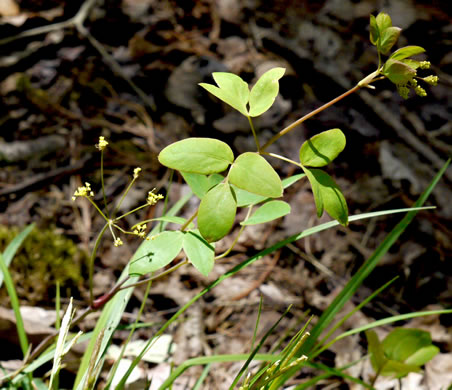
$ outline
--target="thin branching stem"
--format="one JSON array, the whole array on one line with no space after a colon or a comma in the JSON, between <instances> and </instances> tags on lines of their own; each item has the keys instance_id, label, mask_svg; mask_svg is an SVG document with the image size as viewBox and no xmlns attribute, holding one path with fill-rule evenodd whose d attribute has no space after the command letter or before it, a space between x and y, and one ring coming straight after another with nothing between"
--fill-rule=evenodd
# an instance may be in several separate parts
<instances>
[{"instance_id":1,"label":"thin branching stem","mask_svg":"<svg viewBox=\"0 0 452 390\"><path fill-rule=\"evenodd\" d=\"M280 138L291 131L300 124L333 105L344 98L360 89L362 87L356 84L356 86L347 91L341 95L304 116L291 124L285 128L275 135L260 148L261 153Z\"/></svg>"},{"instance_id":2,"label":"thin branching stem","mask_svg":"<svg viewBox=\"0 0 452 390\"><path fill-rule=\"evenodd\" d=\"M252 122L252 120L250 116L248 116L248 119L252 132L256 145L258 153L261 151L259 142L254 126Z\"/></svg>"},{"instance_id":3,"label":"thin branching stem","mask_svg":"<svg viewBox=\"0 0 452 390\"><path fill-rule=\"evenodd\" d=\"M102 149L101 152L101 163L100 167L101 173L101 181L102 193L105 207L106 215L109 218L108 206L107 201L105 188L104 181L104 154Z\"/></svg>"},{"instance_id":4,"label":"thin branching stem","mask_svg":"<svg viewBox=\"0 0 452 390\"><path fill-rule=\"evenodd\" d=\"M192 216L181 226L180 231L182 231L183 232L196 217L198 213L199 209L199 207Z\"/></svg>"},{"instance_id":5,"label":"thin branching stem","mask_svg":"<svg viewBox=\"0 0 452 390\"><path fill-rule=\"evenodd\" d=\"M301 164L293 160L287 158L283 156L273 153L265 152L261 152L262 155L268 155L268 156L276 158L295 165L298 167L301 167Z\"/></svg>"},{"instance_id":6,"label":"thin branching stem","mask_svg":"<svg viewBox=\"0 0 452 390\"><path fill-rule=\"evenodd\" d=\"M110 223L106 223L98 235L93 249L91 255L89 265L89 283L90 305L92 305L94 299L93 294L93 281L94 263L97 253L98 248L100 244L102 236L103 236L106 230L110 225Z\"/></svg>"}]
</instances>

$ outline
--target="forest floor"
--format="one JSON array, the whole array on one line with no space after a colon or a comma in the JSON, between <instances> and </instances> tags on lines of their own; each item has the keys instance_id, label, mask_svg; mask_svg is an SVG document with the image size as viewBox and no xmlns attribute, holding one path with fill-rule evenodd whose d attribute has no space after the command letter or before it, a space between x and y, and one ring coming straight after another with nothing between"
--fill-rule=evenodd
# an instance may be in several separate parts
<instances>
[{"instance_id":1,"label":"forest floor","mask_svg":"<svg viewBox=\"0 0 452 390\"><path fill-rule=\"evenodd\" d=\"M252 149L254 143L247 121L200 89L198 83L211 81L212 71L230 71L251 82L273 66L287 68L274 108L256 121L259 137L265 141L286 125L349 89L378 66L377 54L368 37L369 15L384 11L391 15L394 24L403 28L400 45L422 45L441 83L427 90L428 96L402 99L390 83L382 81L375 90L362 90L308 121L273 146L272 152L296 159L303 140L325 129L341 128L347 136L347 148L328 169L343 190L351 215L371 211L411 207L452 152L452 98L451 5L446 1L384 0L263 1L255 0L121 0L1 0L0 9L0 250L26 225L35 223L37 228L11 267L21 303L30 309L25 316L29 336L35 344L52 331L55 315L55 283L59 280L64 305L72 295L78 308L88 305L87 258L103 220L87 202L70 200L75 190L87 180L96 189L100 188L100 156L95 146L101 134L110 141L104 157L107 200L116 203L136 167L142 167L142 175L122 206L122 212L135 208L152 188L167 194L170 173L158 163L157 153L170 143L192 136L218 138L228 143L236 154ZM194 356L250 352L259 301L264 298L259 335L263 335L289 305L293 305L289 316L282 321L279 332L294 327L301 318L320 314L402 217L395 215L355 223L302 239L253 264L199 300L170 332L174 347L171 359L176 365ZM345 307L346 313L395 276L399 278L341 327L342 331L394 314L445 308L452 306L452 169L448 170L427 203L437 208L421 212ZM230 256L217 264L208 278L186 266L154 283L141 321L158 325L137 330L136 340L145 340L193 295L247 257L297 232L329 220L327 215L318 220L309 183L301 181L285 192L284 199L292 205L291 214L276 222L247 228ZM377 329L381 338L397 325L428 330L441 352L425 367L424 374L411 374L403 381L403 389L447 389L452 383L452 319L451 315L424 317ZM134 237L121 237L125 244L117 249L109 238L102 241L95 269L95 296L101 295L110 289L140 242ZM0 301L0 366L14 371L21 357L7 294L2 287ZM366 337L362 334L344 339L321 356L322 362L338 368L366 356ZM242 364L220 365L210 372L205 389L226 389ZM122 324L133 323L145 290L136 287ZM172 205L189 190L181 176L175 175L167 197ZM83 347L76 348L65 368L61 386L72 381ZM171 363L149 363L141 368L143 376L166 377ZM318 383L319 388L358 389L357 385L335 376ZM350 374L368 381L373 373L367 358L350 368ZM124 220L124 228L162 213L162 204L155 208ZM201 370L197 367L186 372L174 389L192 387ZM274 164L283 177L299 172L278 160ZM184 217L192 215L198 204L194 198L181 210ZM394 381L383 378L376 383L377 389L393 389ZM95 323L95 315L79 325L82 330L90 330ZM293 383L299 383L315 374L306 368ZM228 237L217 244L218 253L228 247L233 239ZM119 330L112 343L119 345L127 334ZM277 333L269 339L266 348L279 339ZM26 33L42 27L39 34ZM103 200L99 191L94 200ZM235 225L231 237L240 229Z\"/></svg>"}]
</instances>

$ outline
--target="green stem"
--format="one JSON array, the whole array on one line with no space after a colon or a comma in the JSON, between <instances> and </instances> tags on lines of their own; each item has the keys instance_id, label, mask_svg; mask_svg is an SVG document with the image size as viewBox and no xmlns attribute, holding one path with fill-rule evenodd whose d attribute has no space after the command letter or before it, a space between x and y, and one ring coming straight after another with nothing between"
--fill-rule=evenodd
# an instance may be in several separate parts
<instances>
[{"instance_id":1,"label":"green stem","mask_svg":"<svg viewBox=\"0 0 452 390\"><path fill-rule=\"evenodd\" d=\"M170 174L168 187L166 191L166 196L165 196L163 208L162 215L165 215L166 213L167 207L168 205L169 195L172 183L173 182L174 170L170 170ZM163 230L163 221L161 221L159 225L159 232L162 232Z\"/></svg>"},{"instance_id":2,"label":"green stem","mask_svg":"<svg viewBox=\"0 0 452 390\"><path fill-rule=\"evenodd\" d=\"M110 220L105 216L105 215L100 209L97 205L90 197L86 196L85 196L96 209L107 222Z\"/></svg>"},{"instance_id":3,"label":"green stem","mask_svg":"<svg viewBox=\"0 0 452 390\"><path fill-rule=\"evenodd\" d=\"M130 190L132 186L136 180L136 177L133 177L132 181L131 181L126 189L123 193L121 198L114 211L112 214L112 218L114 218L120 207L125 197ZM130 212L129 213L130 215Z\"/></svg>"},{"instance_id":4,"label":"green stem","mask_svg":"<svg viewBox=\"0 0 452 390\"><path fill-rule=\"evenodd\" d=\"M261 147L260 151L262 152L284 135L290 132L296 127L305 121L310 118L336 103L344 98L360 89L361 87L360 85L356 85L351 89L327 103L299 119L288 126L275 135Z\"/></svg>"},{"instance_id":5,"label":"green stem","mask_svg":"<svg viewBox=\"0 0 452 390\"><path fill-rule=\"evenodd\" d=\"M100 166L101 172L101 184L103 197L106 213L107 217L109 218L108 206L107 201L105 189L104 180L104 167L103 158L104 154L102 149L101 152L101 168Z\"/></svg>"},{"instance_id":6,"label":"green stem","mask_svg":"<svg viewBox=\"0 0 452 390\"><path fill-rule=\"evenodd\" d=\"M94 263L99 245L102 237L106 230L110 225L110 223L106 223L102 229L99 233L95 242L95 244L93 250L91 254L89 265L89 281L90 307L92 304L94 299L93 294L93 281Z\"/></svg>"},{"instance_id":7,"label":"green stem","mask_svg":"<svg viewBox=\"0 0 452 390\"><path fill-rule=\"evenodd\" d=\"M199 207L192 216L181 226L180 231L182 231L183 232L196 217L198 213L199 209Z\"/></svg>"},{"instance_id":8,"label":"green stem","mask_svg":"<svg viewBox=\"0 0 452 390\"><path fill-rule=\"evenodd\" d=\"M277 158L286 162L296 165L297 167L301 167L301 164L296 162L297 161L292 160L274 153L265 152L261 152L262 155L267 155L271 157Z\"/></svg>"},{"instance_id":9,"label":"green stem","mask_svg":"<svg viewBox=\"0 0 452 390\"><path fill-rule=\"evenodd\" d=\"M261 149L260 148L259 139L258 141L257 135L255 131L254 126L252 122L251 117L248 116L248 119L252 132L256 145L258 153L260 153Z\"/></svg>"},{"instance_id":10,"label":"green stem","mask_svg":"<svg viewBox=\"0 0 452 390\"><path fill-rule=\"evenodd\" d=\"M140 210L141 209L146 207L149 206L147 203L145 204L140 206L120 216L115 218L115 222L127 216Z\"/></svg>"}]
</instances>

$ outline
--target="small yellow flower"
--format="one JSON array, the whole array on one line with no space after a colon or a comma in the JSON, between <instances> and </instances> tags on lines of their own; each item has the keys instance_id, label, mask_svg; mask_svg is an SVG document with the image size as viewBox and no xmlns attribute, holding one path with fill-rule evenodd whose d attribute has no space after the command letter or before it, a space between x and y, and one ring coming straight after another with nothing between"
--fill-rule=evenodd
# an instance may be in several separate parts
<instances>
[{"instance_id":1,"label":"small yellow flower","mask_svg":"<svg viewBox=\"0 0 452 390\"><path fill-rule=\"evenodd\" d=\"M423 79L426 83L432 86L436 86L438 82L439 79L438 76L435 76L431 75L424 78Z\"/></svg>"},{"instance_id":2,"label":"small yellow flower","mask_svg":"<svg viewBox=\"0 0 452 390\"><path fill-rule=\"evenodd\" d=\"M104 136L100 136L99 139L99 143L95 145L97 149L101 150L100 151L104 150L108 143L105 139Z\"/></svg>"},{"instance_id":3,"label":"small yellow flower","mask_svg":"<svg viewBox=\"0 0 452 390\"><path fill-rule=\"evenodd\" d=\"M133 178L136 179L138 178L140 171L141 173L141 169L142 168L139 167L135 168L133 174Z\"/></svg>"},{"instance_id":4,"label":"small yellow flower","mask_svg":"<svg viewBox=\"0 0 452 390\"><path fill-rule=\"evenodd\" d=\"M419 65L420 69L429 69L431 65L432 64L428 61L421 61Z\"/></svg>"},{"instance_id":5,"label":"small yellow flower","mask_svg":"<svg viewBox=\"0 0 452 390\"><path fill-rule=\"evenodd\" d=\"M142 224L142 225L138 225L133 231L134 234L144 239L146 235L147 224Z\"/></svg>"},{"instance_id":6,"label":"small yellow flower","mask_svg":"<svg viewBox=\"0 0 452 390\"><path fill-rule=\"evenodd\" d=\"M158 201L164 198L163 195L154 193L155 189L154 187L154 189L148 192L147 203L147 204L151 206L155 205Z\"/></svg>"},{"instance_id":7,"label":"small yellow flower","mask_svg":"<svg viewBox=\"0 0 452 390\"><path fill-rule=\"evenodd\" d=\"M122 246L123 244L122 240L118 237L119 238L115 238L114 241L114 246L117 247Z\"/></svg>"},{"instance_id":8,"label":"small yellow flower","mask_svg":"<svg viewBox=\"0 0 452 390\"><path fill-rule=\"evenodd\" d=\"M76 197L92 197L94 196L94 192L91 190L91 186L90 183L86 182L85 181L85 186L77 187L79 188L75 191L73 197L72 195L72 200L75 201Z\"/></svg>"},{"instance_id":9,"label":"small yellow flower","mask_svg":"<svg viewBox=\"0 0 452 390\"><path fill-rule=\"evenodd\" d=\"M425 89L420 86L417 86L415 89L416 94L422 97L428 96L427 95L427 94L425 90Z\"/></svg>"}]
</instances>

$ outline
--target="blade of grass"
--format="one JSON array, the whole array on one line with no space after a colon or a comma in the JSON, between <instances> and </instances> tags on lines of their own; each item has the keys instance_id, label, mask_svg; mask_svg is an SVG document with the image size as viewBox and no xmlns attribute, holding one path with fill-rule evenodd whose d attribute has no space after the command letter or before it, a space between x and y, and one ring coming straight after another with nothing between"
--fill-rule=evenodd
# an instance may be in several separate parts
<instances>
[{"instance_id":1,"label":"blade of grass","mask_svg":"<svg viewBox=\"0 0 452 390\"><path fill-rule=\"evenodd\" d=\"M312 358L314 358L327 349L333 344L338 341L342 339L351 335L359 333L369 329L395 322L420 317L432 315L448 314L452 314L452 309L446 309L442 310L438 310L426 311L411 313L388 317L380 320L375 321L357 328L347 331L341 334L322 347L318 349L312 354Z\"/></svg>"},{"instance_id":2,"label":"blade of grass","mask_svg":"<svg viewBox=\"0 0 452 390\"><path fill-rule=\"evenodd\" d=\"M251 353L239 372L236 376L233 382L229 388L229 390L233 390L236 385L249 366L249 365L252 361L254 357L263 345L267 339L273 332L275 329L290 310L291 306L289 306L286 310L280 317L266 333L262 338L256 348Z\"/></svg>"},{"instance_id":3,"label":"blade of grass","mask_svg":"<svg viewBox=\"0 0 452 390\"><path fill-rule=\"evenodd\" d=\"M96 364L97 367L100 360L105 358L105 351L108 346L110 340L118 325L133 291L133 287L125 290L120 290L105 306L93 332L93 336L85 352L80 364L73 389L82 390L89 365L92 353L95 347L97 338L101 331L105 330L101 343L100 352ZM191 198L192 194L188 193L175 204L169 211L167 215L172 216L178 213L185 203ZM121 280L128 276L128 266L126 266L118 280ZM139 279L136 277L132 277L128 280L132 283ZM151 233L155 233L159 227L155 227Z\"/></svg>"},{"instance_id":4,"label":"blade of grass","mask_svg":"<svg viewBox=\"0 0 452 390\"><path fill-rule=\"evenodd\" d=\"M8 268L17 251L23 242L33 229L35 225L34 224L30 224L13 239L6 248L3 253L3 259L4 263ZM0 287L2 286L3 280L3 274L0 273Z\"/></svg>"},{"instance_id":5,"label":"blade of grass","mask_svg":"<svg viewBox=\"0 0 452 390\"><path fill-rule=\"evenodd\" d=\"M29 347L28 339L25 330L23 321L22 316L20 312L20 305L16 291L15 286L8 269L6 265L2 254L0 252L0 269L3 275L4 280L7 291L15 317L16 321L16 327L19 339L20 346L24 357L24 359L27 354Z\"/></svg>"},{"instance_id":6,"label":"blade of grass","mask_svg":"<svg viewBox=\"0 0 452 390\"><path fill-rule=\"evenodd\" d=\"M396 226L386 237L370 257L360 268L343 289L323 313L316 324L311 331L311 336L300 350L300 356L303 354L309 356L321 333L326 329L337 314L356 291L362 283L376 266L381 259L400 236L418 213L419 209L425 202L448 167L450 163L451 159L449 159L437 174L424 192L416 202L413 208ZM293 372L289 372L286 376L282 377L278 383L281 385L293 375Z\"/></svg>"},{"instance_id":7,"label":"blade of grass","mask_svg":"<svg viewBox=\"0 0 452 390\"><path fill-rule=\"evenodd\" d=\"M375 297L382 291L394 282L399 277L397 276L392 279L381 287L375 291L352 310L336 323L328 332L322 339L319 343L319 347L324 344L337 329L349 318L358 311ZM315 349L314 352L315 354Z\"/></svg>"},{"instance_id":8,"label":"blade of grass","mask_svg":"<svg viewBox=\"0 0 452 390\"><path fill-rule=\"evenodd\" d=\"M201 387L210 370L211 366L211 364L210 363L206 365L203 371L194 386L192 390L197 390L201 389Z\"/></svg>"},{"instance_id":9,"label":"blade of grass","mask_svg":"<svg viewBox=\"0 0 452 390\"><path fill-rule=\"evenodd\" d=\"M176 368L160 387L159 390L168 389L174 381L176 379L181 375L189 368L193 366L204 365L215 363L227 363L234 362L245 361L249 358L249 354L231 354L229 355L217 355L202 357L194 358L187 360ZM265 361L274 362L278 359L278 355L266 354L257 354L254 356L254 360L259 361ZM116 390L120 388L118 386Z\"/></svg>"},{"instance_id":10,"label":"blade of grass","mask_svg":"<svg viewBox=\"0 0 452 390\"><path fill-rule=\"evenodd\" d=\"M151 345L154 339L159 336L181 315L195 302L220 283L263 257L272 253L288 244L303 238L339 225L338 221L331 221L305 230L286 239L282 240L270 247L263 250L234 267L229 271L222 275L190 300L171 317L148 342L141 353L134 359L124 376L123 380L118 385L117 389L122 389L128 377ZM349 222L391 214L407 212L414 210L418 211L435 208L436 207L420 207L418 208L407 208L401 209L380 211L360 214L349 217Z\"/></svg>"}]
</instances>

